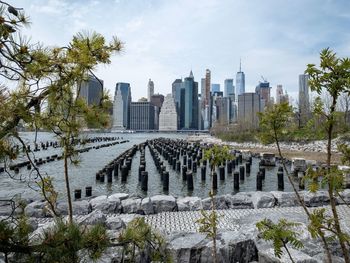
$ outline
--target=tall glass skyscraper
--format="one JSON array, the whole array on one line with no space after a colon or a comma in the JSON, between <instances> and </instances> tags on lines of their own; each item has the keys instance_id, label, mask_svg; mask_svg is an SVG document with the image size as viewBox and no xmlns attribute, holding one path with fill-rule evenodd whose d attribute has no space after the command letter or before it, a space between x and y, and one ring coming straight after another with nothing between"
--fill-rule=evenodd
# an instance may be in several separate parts
<instances>
[{"instance_id":1,"label":"tall glass skyscraper","mask_svg":"<svg viewBox=\"0 0 350 263\"><path fill-rule=\"evenodd\" d=\"M114 106L116 108L113 113L121 112L121 110L117 111L117 108L121 108L120 103L121 102L122 102L122 115L116 116L113 117L114 121L118 123L122 123L123 127L125 128L129 128L130 120L130 114L131 94L131 90L130 85L131 84L127 83L118 82L116 85L115 93ZM119 120L122 119L122 121Z\"/></svg>"},{"instance_id":2,"label":"tall glass skyscraper","mask_svg":"<svg viewBox=\"0 0 350 263\"><path fill-rule=\"evenodd\" d=\"M236 78L236 96L243 95L241 94L245 93L245 76L244 72L241 71L241 62L240 64L240 68L238 73L237 71Z\"/></svg>"},{"instance_id":3,"label":"tall glass skyscraper","mask_svg":"<svg viewBox=\"0 0 350 263\"><path fill-rule=\"evenodd\" d=\"M184 109L185 111L184 125L184 129L198 129L198 82L194 82L194 77L192 71L191 71L189 77L185 78L183 85L185 101Z\"/></svg>"},{"instance_id":4,"label":"tall glass skyscraper","mask_svg":"<svg viewBox=\"0 0 350 263\"><path fill-rule=\"evenodd\" d=\"M211 84L211 91L212 93L216 92L220 92L220 84L216 84L215 83Z\"/></svg>"},{"instance_id":5,"label":"tall glass skyscraper","mask_svg":"<svg viewBox=\"0 0 350 263\"><path fill-rule=\"evenodd\" d=\"M103 94L103 80L98 79L93 76L89 76L87 81L83 81L80 87L79 92L79 97L84 99L88 105L99 105Z\"/></svg>"},{"instance_id":6,"label":"tall glass skyscraper","mask_svg":"<svg viewBox=\"0 0 350 263\"><path fill-rule=\"evenodd\" d=\"M310 112L309 93L309 83L308 85L309 80L309 76L305 74L301 74L300 76L299 74L299 109L300 121L300 125L304 125L307 121L309 118Z\"/></svg>"},{"instance_id":7,"label":"tall glass skyscraper","mask_svg":"<svg viewBox=\"0 0 350 263\"><path fill-rule=\"evenodd\" d=\"M234 97L235 92L234 91L233 79L225 79L224 84L224 97Z\"/></svg>"}]
</instances>

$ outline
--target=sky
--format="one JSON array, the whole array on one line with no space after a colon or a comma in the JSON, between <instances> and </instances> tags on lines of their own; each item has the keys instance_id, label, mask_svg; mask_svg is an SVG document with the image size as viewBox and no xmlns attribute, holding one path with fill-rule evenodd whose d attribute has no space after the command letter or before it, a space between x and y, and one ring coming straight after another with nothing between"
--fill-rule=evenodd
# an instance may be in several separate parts
<instances>
[{"instance_id":1,"label":"sky","mask_svg":"<svg viewBox=\"0 0 350 263\"><path fill-rule=\"evenodd\" d=\"M16 7L22 7L30 18L31 26L23 31L34 42L38 41L48 46L65 46L77 32L88 31L95 31L102 34L109 40L116 35L125 45L123 51L113 57L110 65L97 67L96 74L99 78L104 80L104 85L113 96L116 82L130 82L133 101L137 101L142 96L147 97L147 84L150 77L155 83L155 93L167 94L171 92L171 84L177 78L187 77L192 69L196 81L200 82L207 68L211 70L212 83L220 83L222 91L225 78L235 78L241 60L246 79L246 92L254 91L256 86L263 78L268 80L273 88L271 95L274 96L277 84L282 84L289 95L296 99L298 92L298 75L304 73L307 63L319 63L319 53L323 48L330 47L340 56L350 56L350 0L295 0L291 1L275 0L29 0L8 0Z\"/></svg>"}]
</instances>

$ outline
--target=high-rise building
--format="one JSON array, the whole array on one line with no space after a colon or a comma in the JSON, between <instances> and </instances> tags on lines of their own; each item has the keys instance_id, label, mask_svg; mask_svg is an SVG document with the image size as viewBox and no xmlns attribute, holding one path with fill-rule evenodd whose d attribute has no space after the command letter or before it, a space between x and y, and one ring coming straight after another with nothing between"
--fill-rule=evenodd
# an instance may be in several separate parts
<instances>
[{"instance_id":1,"label":"high-rise building","mask_svg":"<svg viewBox=\"0 0 350 263\"><path fill-rule=\"evenodd\" d=\"M130 84L128 83L124 83L118 82L116 85L114 101L113 120L113 124L114 128L113 129L116 127L120 127L120 123L124 129L128 129L129 127L130 113L131 95L131 91ZM122 113L121 110L121 104L122 106Z\"/></svg>"},{"instance_id":2,"label":"high-rise building","mask_svg":"<svg viewBox=\"0 0 350 263\"><path fill-rule=\"evenodd\" d=\"M224 97L229 97L233 98L233 101L235 96L234 88L235 88L233 84L233 79L225 79L224 84Z\"/></svg>"},{"instance_id":3,"label":"high-rise building","mask_svg":"<svg viewBox=\"0 0 350 263\"><path fill-rule=\"evenodd\" d=\"M265 80L264 81L259 83L256 87L256 93L260 95L260 99L263 99L265 101L265 105L267 105L270 101L270 89L271 91L270 83Z\"/></svg>"},{"instance_id":4,"label":"high-rise building","mask_svg":"<svg viewBox=\"0 0 350 263\"><path fill-rule=\"evenodd\" d=\"M177 122L178 116L177 114L175 101L171 94L168 94L165 98L160 111L159 120L159 130L162 131L176 131L177 129Z\"/></svg>"},{"instance_id":5,"label":"high-rise building","mask_svg":"<svg viewBox=\"0 0 350 263\"><path fill-rule=\"evenodd\" d=\"M172 94L175 101L177 113L178 115L178 129L182 129L184 127L185 101L185 93L182 79L176 79L172 84Z\"/></svg>"},{"instance_id":6,"label":"high-rise building","mask_svg":"<svg viewBox=\"0 0 350 263\"><path fill-rule=\"evenodd\" d=\"M159 118L160 108L161 108L164 101L164 96L161 94L153 94L155 95L151 96L151 103L155 108L155 115L154 120L155 124L154 125L154 129L157 130L159 129Z\"/></svg>"},{"instance_id":7,"label":"high-rise building","mask_svg":"<svg viewBox=\"0 0 350 263\"><path fill-rule=\"evenodd\" d=\"M281 98L283 95L283 89L282 85L278 84L280 85L277 85L276 92L276 104L280 104L281 102Z\"/></svg>"},{"instance_id":8,"label":"high-rise building","mask_svg":"<svg viewBox=\"0 0 350 263\"><path fill-rule=\"evenodd\" d=\"M219 123L222 124L226 125L229 124L230 120L230 98L228 97L217 97L215 101L216 107L216 118Z\"/></svg>"},{"instance_id":9,"label":"high-rise building","mask_svg":"<svg viewBox=\"0 0 350 263\"><path fill-rule=\"evenodd\" d=\"M98 79L93 76L89 75L87 81L83 81L80 87L79 92L79 97L84 99L88 105L99 105L102 98L103 92L103 80Z\"/></svg>"},{"instance_id":10,"label":"high-rise building","mask_svg":"<svg viewBox=\"0 0 350 263\"><path fill-rule=\"evenodd\" d=\"M186 78L185 79L183 83L183 88L185 93L184 96L185 104L184 129L198 129L198 82L196 82L195 83L193 74L191 69L190 76Z\"/></svg>"},{"instance_id":11,"label":"high-rise building","mask_svg":"<svg viewBox=\"0 0 350 263\"><path fill-rule=\"evenodd\" d=\"M247 128L257 128L259 123L259 119L258 118L257 113L261 111L261 104L262 102L259 95L256 93L244 93L240 95L238 95L238 122L245 126Z\"/></svg>"},{"instance_id":12,"label":"high-rise building","mask_svg":"<svg viewBox=\"0 0 350 263\"><path fill-rule=\"evenodd\" d=\"M309 86L308 82L309 80L309 76L305 74L301 74L300 76L299 74L299 108L300 124L303 125L306 123L309 118L310 114L309 94Z\"/></svg>"},{"instance_id":13,"label":"high-rise building","mask_svg":"<svg viewBox=\"0 0 350 263\"><path fill-rule=\"evenodd\" d=\"M244 93L245 93L245 75L243 71L242 73L241 66L241 61L240 63L240 68L238 73L237 71L236 78L236 96L238 96Z\"/></svg>"},{"instance_id":14,"label":"high-rise building","mask_svg":"<svg viewBox=\"0 0 350 263\"><path fill-rule=\"evenodd\" d=\"M154 117L155 115L154 110L154 106L149 102L131 102L130 107L130 129L133 130L139 131L154 130Z\"/></svg>"},{"instance_id":15,"label":"high-rise building","mask_svg":"<svg viewBox=\"0 0 350 263\"><path fill-rule=\"evenodd\" d=\"M201 94L200 115L201 119L200 120L200 124L201 124L199 128L206 130L210 129L211 123L211 96L210 92L211 84L211 73L209 69L206 69L206 71L205 78L201 78Z\"/></svg>"},{"instance_id":16,"label":"high-rise building","mask_svg":"<svg viewBox=\"0 0 350 263\"><path fill-rule=\"evenodd\" d=\"M149 78L148 87L148 101L150 101L152 96L153 96L154 92L154 82L150 79Z\"/></svg>"},{"instance_id":17,"label":"high-rise building","mask_svg":"<svg viewBox=\"0 0 350 263\"><path fill-rule=\"evenodd\" d=\"M220 92L220 84L213 83L212 85L211 83L211 91L212 93L219 92Z\"/></svg>"}]
</instances>

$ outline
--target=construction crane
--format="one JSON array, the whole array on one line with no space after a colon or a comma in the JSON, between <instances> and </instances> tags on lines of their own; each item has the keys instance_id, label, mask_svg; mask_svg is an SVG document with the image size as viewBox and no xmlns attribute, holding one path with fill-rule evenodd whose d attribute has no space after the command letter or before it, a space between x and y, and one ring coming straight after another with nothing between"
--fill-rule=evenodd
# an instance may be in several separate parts
<instances>
[{"instance_id":1,"label":"construction crane","mask_svg":"<svg viewBox=\"0 0 350 263\"><path fill-rule=\"evenodd\" d=\"M261 74L261 77L263 81L264 82L268 82L267 79L265 79Z\"/></svg>"}]
</instances>

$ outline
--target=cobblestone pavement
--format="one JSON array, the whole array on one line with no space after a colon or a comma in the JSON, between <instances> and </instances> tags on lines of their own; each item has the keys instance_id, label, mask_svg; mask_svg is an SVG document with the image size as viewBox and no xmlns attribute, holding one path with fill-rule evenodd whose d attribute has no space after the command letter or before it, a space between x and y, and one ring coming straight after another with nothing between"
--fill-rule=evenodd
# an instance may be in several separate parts
<instances>
[{"instance_id":1,"label":"cobblestone pavement","mask_svg":"<svg viewBox=\"0 0 350 263\"><path fill-rule=\"evenodd\" d=\"M239 230L240 226L246 222L251 223L256 219L256 221L261 220L266 217L273 218L279 218L283 217L293 221L293 219L301 219L306 222L307 220L305 213L301 207L277 207L273 208L249 209L235 209L217 210L219 218L218 229L220 230L235 231ZM154 228L166 233L181 232L198 232L199 225L195 222L202 216L200 211L185 211L183 212L166 212L150 215L143 216L146 222ZM342 224L350 231L350 208L345 205L339 205L337 208ZM106 217L120 217L127 222L131 221L134 217L140 215L130 214L110 214ZM53 218L37 218L37 222L41 225L54 221ZM325 206L327 213L331 213L330 206ZM74 218L78 221L85 216L75 216ZM316 208L308 208L312 210ZM206 213L210 213L210 211L206 211Z\"/></svg>"}]
</instances>

